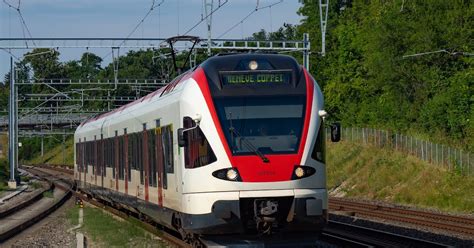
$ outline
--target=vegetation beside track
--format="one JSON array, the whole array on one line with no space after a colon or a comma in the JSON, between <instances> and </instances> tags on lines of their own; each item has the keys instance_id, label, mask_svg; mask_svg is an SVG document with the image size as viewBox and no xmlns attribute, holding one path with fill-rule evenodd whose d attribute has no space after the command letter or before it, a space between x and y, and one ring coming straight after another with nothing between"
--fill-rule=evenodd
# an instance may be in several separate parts
<instances>
[{"instance_id":1,"label":"vegetation beside track","mask_svg":"<svg viewBox=\"0 0 474 248\"><path fill-rule=\"evenodd\" d=\"M63 144L59 144L55 146L49 150L45 150L44 156L42 158L40 154L36 154L32 159L24 161L28 164L36 164L67 165L73 167L74 161L73 138L68 138L65 143L65 147L64 158L63 155Z\"/></svg>"},{"instance_id":2,"label":"vegetation beside track","mask_svg":"<svg viewBox=\"0 0 474 248\"><path fill-rule=\"evenodd\" d=\"M7 143L8 138L7 135L0 134L0 159L5 159L7 157L8 151L8 141Z\"/></svg>"},{"instance_id":3,"label":"vegetation beside track","mask_svg":"<svg viewBox=\"0 0 474 248\"><path fill-rule=\"evenodd\" d=\"M471 192L474 187L474 177L464 176L456 171L450 172L442 168L422 161L412 156L389 149L384 149L347 142L328 143L327 166L327 185L332 195L380 200L423 207L434 208L446 211L474 213L474 197Z\"/></svg>"},{"instance_id":4,"label":"vegetation beside track","mask_svg":"<svg viewBox=\"0 0 474 248\"><path fill-rule=\"evenodd\" d=\"M7 167L8 169L8 163L7 159L8 149L7 136L5 135L0 135L0 147L1 151L0 156L0 192L4 190L6 186L6 184L8 180L8 172Z\"/></svg>"},{"instance_id":5,"label":"vegetation beside track","mask_svg":"<svg viewBox=\"0 0 474 248\"><path fill-rule=\"evenodd\" d=\"M8 176L8 163L6 159L1 159L0 157L0 192L4 190L7 186Z\"/></svg>"},{"instance_id":6,"label":"vegetation beside track","mask_svg":"<svg viewBox=\"0 0 474 248\"><path fill-rule=\"evenodd\" d=\"M137 225L136 220L132 219L124 220L95 207L90 207L86 205L84 208L84 225L78 230L85 233L88 239L89 245L97 247L166 247L166 244L162 241L148 233ZM79 208L75 207L68 210L67 216L72 225L78 225Z\"/></svg>"}]
</instances>

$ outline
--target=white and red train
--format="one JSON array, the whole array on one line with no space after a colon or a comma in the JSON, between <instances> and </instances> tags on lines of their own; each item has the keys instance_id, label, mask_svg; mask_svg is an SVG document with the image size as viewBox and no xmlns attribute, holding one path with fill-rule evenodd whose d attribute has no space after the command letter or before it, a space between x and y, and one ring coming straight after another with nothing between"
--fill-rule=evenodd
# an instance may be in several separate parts
<instances>
[{"instance_id":1,"label":"white and red train","mask_svg":"<svg viewBox=\"0 0 474 248\"><path fill-rule=\"evenodd\" d=\"M186 234L260 233L265 232L318 231L325 225L327 213L327 199L323 118L323 98L320 88L310 74L291 57L280 55L258 54L238 54L213 57L175 79L166 86L136 101L82 123L75 133L75 179L79 187L93 196L147 216L157 222Z\"/></svg>"}]
</instances>

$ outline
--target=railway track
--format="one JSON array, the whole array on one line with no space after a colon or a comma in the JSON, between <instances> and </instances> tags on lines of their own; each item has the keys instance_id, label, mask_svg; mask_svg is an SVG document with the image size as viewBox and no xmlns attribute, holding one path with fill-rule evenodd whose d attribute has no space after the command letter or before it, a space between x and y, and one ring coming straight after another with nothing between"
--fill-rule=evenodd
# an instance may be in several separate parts
<instances>
[{"instance_id":1,"label":"railway track","mask_svg":"<svg viewBox=\"0 0 474 248\"><path fill-rule=\"evenodd\" d=\"M335 221L329 221L328 227L324 229L323 233L321 234L320 241L344 247L450 247L445 244L438 243L396 234L358 226ZM181 240L177 235L173 235L169 230L163 230L163 228L155 223L145 222L141 221L143 228L168 242L174 246L183 247L190 247L190 245ZM134 216L116 209L103 202L96 199L92 199L83 194L77 193L73 193L78 197L87 202L98 207L106 210L121 218L125 219ZM65 177L72 180L73 171L66 168L59 168L44 166L40 169L54 177L58 180ZM335 207L335 202L341 203L331 198L330 206ZM248 244L252 244L253 240L244 240ZM346 206L343 211L349 211Z\"/></svg>"},{"instance_id":2,"label":"railway track","mask_svg":"<svg viewBox=\"0 0 474 248\"><path fill-rule=\"evenodd\" d=\"M433 228L444 231L466 234L474 237L474 218L466 216L458 216L405 208L400 207L386 206L379 204L371 203L332 197L329 200L329 209L332 211L345 211L350 212L358 216L376 218L421 226Z\"/></svg>"},{"instance_id":3,"label":"railway track","mask_svg":"<svg viewBox=\"0 0 474 248\"><path fill-rule=\"evenodd\" d=\"M10 238L33 225L47 216L61 206L69 197L71 195L70 186L63 182L53 181L45 175L35 174L44 180L46 180L48 186L43 190L36 192L29 197L10 207L0 210L0 244ZM50 194L46 194L46 192L51 192Z\"/></svg>"},{"instance_id":4,"label":"railway track","mask_svg":"<svg viewBox=\"0 0 474 248\"><path fill-rule=\"evenodd\" d=\"M74 196L80 198L81 200L101 209L105 210L126 221L129 217L137 219L140 223L141 227L147 231L161 238L173 246L180 247L190 247L190 245L186 243L179 238L167 231L159 225L155 223L145 222L140 219L139 216L134 216L133 214L124 212L112 207L98 199L91 198L86 195L79 192L72 192ZM74 171L63 167L59 168L44 165L37 169L43 173L47 173L51 177L55 178L55 180L65 180L69 181L73 180Z\"/></svg>"},{"instance_id":5,"label":"railway track","mask_svg":"<svg viewBox=\"0 0 474 248\"><path fill-rule=\"evenodd\" d=\"M336 221L329 221L328 226L323 230L322 239L327 240L328 242L346 247L391 247L395 248L402 247L449 247L448 245L444 244L397 234L382 231Z\"/></svg>"}]
</instances>

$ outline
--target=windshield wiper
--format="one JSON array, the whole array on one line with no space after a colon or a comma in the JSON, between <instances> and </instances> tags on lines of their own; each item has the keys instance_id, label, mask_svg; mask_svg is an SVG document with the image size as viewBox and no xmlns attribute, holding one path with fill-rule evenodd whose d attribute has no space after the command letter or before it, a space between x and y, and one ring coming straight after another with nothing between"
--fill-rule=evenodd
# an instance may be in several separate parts
<instances>
[{"instance_id":1,"label":"windshield wiper","mask_svg":"<svg viewBox=\"0 0 474 248\"><path fill-rule=\"evenodd\" d=\"M251 142L246 139L231 125L229 128L229 130L233 141L233 136L236 135L242 141L244 141L244 144L257 155L261 158L264 163L268 163L269 161L269 159L254 146Z\"/></svg>"}]
</instances>

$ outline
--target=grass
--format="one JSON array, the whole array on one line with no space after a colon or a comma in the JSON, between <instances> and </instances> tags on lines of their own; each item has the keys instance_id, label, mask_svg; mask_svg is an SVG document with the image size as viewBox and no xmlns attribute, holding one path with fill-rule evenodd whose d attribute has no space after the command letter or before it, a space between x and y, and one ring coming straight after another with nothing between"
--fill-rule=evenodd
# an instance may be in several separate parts
<instances>
[{"instance_id":1,"label":"grass","mask_svg":"<svg viewBox=\"0 0 474 248\"><path fill-rule=\"evenodd\" d=\"M48 198L54 198L54 195L52 191L46 191L44 192L43 193L43 197Z\"/></svg>"},{"instance_id":2,"label":"grass","mask_svg":"<svg viewBox=\"0 0 474 248\"><path fill-rule=\"evenodd\" d=\"M79 217L79 207L77 205L73 205L75 206L67 210L66 215L69 222L72 226L74 226L78 225L79 221L78 219Z\"/></svg>"},{"instance_id":3,"label":"grass","mask_svg":"<svg viewBox=\"0 0 474 248\"><path fill-rule=\"evenodd\" d=\"M432 208L454 212L474 213L474 195L471 191L474 187L474 176L464 176L457 172L450 172L441 167L430 164L408 155L388 149L382 149L369 146L364 146L355 143L341 142L339 143L328 143L328 161L327 165L328 189L332 190L337 188L338 194L349 197L360 197L368 199L373 199Z\"/></svg>"},{"instance_id":4,"label":"grass","mask_svg":"<svg viewBox=\"0 0 474 248\"><path fill-rule=\"evenodd\" d=\"M32 181L30 184L33 189L38 189L42 187L41 183L37 181Z\"/></svg>"},{"instance_id":5,"label":"grass","mask_svg":"<svg viewBox=\"0 0 474 248\"><path fill-rule=\"evenodd\" d=\"M1 135L0 133L0 159L5 159L8 153L8 143L7 139L8 139L7 135Z\"/></svg>"},{"instance_id":6,"label":"grass","mask_svg":"<svg viewBox=\"0 0 474 248\"><path fill-rule=\"evenodd\" d=\"M73 151L74 142L72 138L68 138L65 143L65 152L63 158L63 145L61 144L57 146L52 149L45 152L43 157L39 154L31 160L26 161L27 164L50 164L55 165L62 164L68 165L72 167L74 163L74 149Z\"/></svg>"},{"instance_id":7,"label":"grass","mask_svg":"<svg viewBox=\"0 0 474 248\"><path fill-rule=\"evenodd\" d=\"M103 211L103 210L85 205L84 210L84 224L79 231L84 232L88 239L91 239L95 245L93 246L106 247L164 247L166 246L162 241L158 240L137 225L137 221L133 219L123 220ZM72 225L77 225L78 221L78 206L70 209L67 215Z\"/></svg>"}]
</instances>

